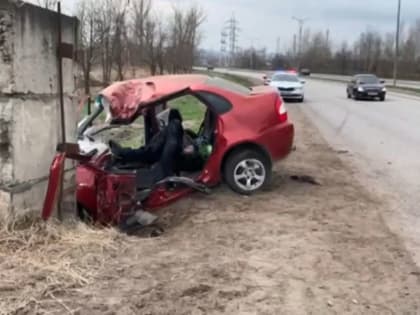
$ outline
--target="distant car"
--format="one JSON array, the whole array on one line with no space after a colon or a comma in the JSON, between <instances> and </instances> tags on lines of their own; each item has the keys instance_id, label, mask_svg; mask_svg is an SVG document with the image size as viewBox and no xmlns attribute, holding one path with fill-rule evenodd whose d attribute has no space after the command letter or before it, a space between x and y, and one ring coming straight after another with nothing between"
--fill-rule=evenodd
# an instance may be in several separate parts
<instances>
[{"instance_id":1,"label":"distant car","mask_svg":"<svg viewBox=\"0 0 420 315\"><path fill-rule=\"evenodd\" d=\"M269 84L271 86L276 88L284 100L296 100L300 102L304 102L304 85L305 81L300 79L295 73L291 72L278 72L273 75Z\"/></svg>"},{"instance_id":2,"label":"distant car","mask_svg":"<svg viewBox=\"0 0 420 315\"><path fill-rule=\"evenodd\" d=\"M214 70L214 66L212 65L207 65L207 70L209 71L213 71Z\"/></svg>"},{"instance_id":3,"label":"distant car","mask_svg":"<svg viewBox=\"0 0 420 315\"><path fill-rule=\"evenodd\" d=\"M385 81L379 79L376 75L370 74L359 74L354 76L348 84L346 90L348 98L352 98L356 100L363 99L372 99L379 98L380 101L384 101L386 97L386 92Z\"/></svg>"},{"instance_id":4,"label":"distant car","mask_svg":"<svg viewBox=\"0 0 420 315\"><path fill-rule=\"evenodd\" d=\"M304 68L300 70L300 74L304 76L310 76L311 74L311 73L310 69Z\"/></svg>"},{"instance_id":5,"label":"distant car","mask_svg":"<svg viewBox=\"0 0 420 315\"><path fill-rule=\"evenodd\" d=\"M250 89L223 79L199 75L167 75L115 83L98 94L95 111L79 124L78 143L59 145L50 172L49 184L42 215L45 221L51 216L56 203L59 190L59 182L63 175L65 159L72 159L79 162L76 168L76 200L80 218L104 224L120 224L125 227L127 222L136 222L136 212L141 211L152 211L170 204L194 191L206 192L223 180L237 193L248 195L257 192L270 182L274 162L285 158L292 151L294 136L294 127L288 118L288 114L282 99L272 88L261 86ZM104 143L100 133L110 128L117 128L131 124L143 116L146 145L150 144L165 126L165 122L156 115L156 108L187 95L202 101L207 108L204 119L198 132L186 129L184 135L183 146L198 146L198 153L194 153L201 162L193 170L190 164L186 170L180 161L190 161L192 152L180 154L174 164L173 176L165 178L156 178L154 171L159 164L149 165L142 163L122 163L117 159L110 143ZM111 118L104 123L94 124L104 112ZM207 152L203 155L201 151L201 147Z\"/></svg>"}]
</instances>

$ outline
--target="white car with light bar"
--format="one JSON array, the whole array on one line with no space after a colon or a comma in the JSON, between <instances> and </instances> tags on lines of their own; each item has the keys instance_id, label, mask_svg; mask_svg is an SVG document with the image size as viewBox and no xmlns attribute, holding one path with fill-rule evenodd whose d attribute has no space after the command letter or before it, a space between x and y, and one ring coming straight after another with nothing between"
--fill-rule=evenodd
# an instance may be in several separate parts
<instances>
[{"instance_id":1,"label":"white car with light bar","mask_svg":"<svg viewBox=\"0 0 420 315\"><path fill-rule=\"evenodd\" d=\"M304 85L305 81L299 78L296 73L290 72L278 72L273 74L270 81L269 85L277 89L280 94L284 100L295 100L300 102L304 102Z\"/></svg>"}]
</instances>

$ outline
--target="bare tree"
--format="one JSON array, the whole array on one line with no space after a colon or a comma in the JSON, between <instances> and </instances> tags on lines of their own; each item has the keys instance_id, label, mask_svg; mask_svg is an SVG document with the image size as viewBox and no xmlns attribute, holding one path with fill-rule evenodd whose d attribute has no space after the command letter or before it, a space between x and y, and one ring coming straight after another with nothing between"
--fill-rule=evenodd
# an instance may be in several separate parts
<instances>
[{"instance_id":1,"label":"bare tree","mask_svg":"<svg viewBox=\"0 0 420 315\"><path fill-rule=\"evenodd\" d=\"M162 23L158 23L157 28L157 35L156 50L156 54L157 62L159 69L159 74L164 74L165 68L165 60L166 54L165 47L167 43L167 34L164 29Z\"/></svg>"},{"instance_id":2,"label":"bare tree","mask_svg":"<svg viewBox=\"0 0 420 315\"><path fill-rule=\"evenodd\" d=\"M187 10L183 10L178 7L174 7L170 24L170 36L171 40L169 47L172 56L169 60L173 72L186 72L191 71L194 62L196 49L200 40L199 28L205 19L204 13L200 8L193 6Z\"/></svg>"},{"instance_id":3,"label":"bare tree","mask_svg":"<svg viewBox=\"0 0 420 315\"><path fill-rule=\"evenodd\" d=\"M152 6L151 0L138 0L133 2L133 8L133 34L135 45L136 56L133 56L134 61L140 66L145 60L144 52L145 48L144 46L145 38L146 24L149 20L151 12ZM150 32L150 25L149 30Z\"/></svg>"},{"instance_id":4,"label":"bare tree","mask_svg":"<svg viewBox=\"0 0 420 315\"><path fill-rule=\"evenodd\" d=\"M118 80L124 80L124 68L126 64L127 58L127 43L128 39L127 36L126 21L125 17L126 15L125 8L120 12L116 13L114 20L114 29L112 51L113 61L116 65Z\"/></svg>"},{"instance_id":5,"label":"bare tree","mask_svg":"<svg viewBox=\"0 0 420 315\"><path fill-rule=\"evenodd\" d=\"M57 4L58 1L56 0L38 0L38 5L43 7L47 9L52 9L56 8Z\"/></svg>"},{"instance_id":6,"label":"bare tree","mask_svg":"<svg viewBox=\"0 0 420 315\"><path fill-rule=\"evenodd\" d=\"M145 23L145 36L144 40L145 48L145 59L149 67L151 75L155 75L156 73L157 68L156 47L156 23L150 19Z\"/></svg>"},{"instance_id":7,"label":"bare tree","mask_svg":"<svg viewBox=\"0 0 420 315\"><path fill-rule=\"evenodd\" d=\"M80 1L78 5L78 14L77 14L79 21L79 46L78 59L83 71L84 90L86 95L90 96L90 80L92 68L95 60L95 45L96 41L95 36L95 8L92 1Z\"/></svg>"}]
</instances>

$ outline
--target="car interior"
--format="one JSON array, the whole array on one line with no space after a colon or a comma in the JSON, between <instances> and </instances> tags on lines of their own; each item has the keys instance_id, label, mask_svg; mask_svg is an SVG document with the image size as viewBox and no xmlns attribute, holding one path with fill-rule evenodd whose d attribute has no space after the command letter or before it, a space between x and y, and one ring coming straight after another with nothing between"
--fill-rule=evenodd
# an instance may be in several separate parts
<instances>
[{"instance_id":1,"label":"car interior","mask_svg":"<svg viewBox=\"0 0 420 315\"><path fill-rule=\"evenodd\" d=\"M207 160L211 154L211 151L214 144L214 132L216 125L216 116L204 102L194 96L204 108L204 116L200 125L195 131L189 125L190 122L183 117L183 127L184 135L181 141L184 148L183 152L174 170L174 175L194 179L200 174ZM144 145L147 146L154 140L154 137L168 126L168 121L169 113L172 107L171 105L176 98L163 102L157 103L150 107L143 113L144 127ZM154 178L148 178L148 171L153 165L147 164L140 162L127 162L113 157L110 162L107 169L114 173L126 173L132 171L136 171L138 179L143 182L139 186L149 186L153 184ZM203 148L207 148L206 155L200 152ZM111 150L115 143L110 144ZM183 115L182 110L179 112Z\"/></svg>"}]
</instances>

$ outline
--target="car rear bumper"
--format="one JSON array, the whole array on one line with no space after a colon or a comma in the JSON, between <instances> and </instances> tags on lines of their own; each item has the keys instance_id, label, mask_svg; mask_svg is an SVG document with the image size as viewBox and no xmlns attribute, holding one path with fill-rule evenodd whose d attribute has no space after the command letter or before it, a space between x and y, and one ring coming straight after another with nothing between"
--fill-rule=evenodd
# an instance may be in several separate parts
<instances>
[{"instance_id":1,"label":"car rear bumper","mask_svg":"<svg viewBox=\"0 0 420 315\"><path fill-rule=\"evenodd\" d=\"M282 159L289 155L293 148L294 136L295 132L293 123L288 122L287 123L279 124L274 127L270 130L265 133L263 138L259 139L259 143L263 144L264 146L269 152L273 161L281 160Z\"/></svg>"}]
</instances>

